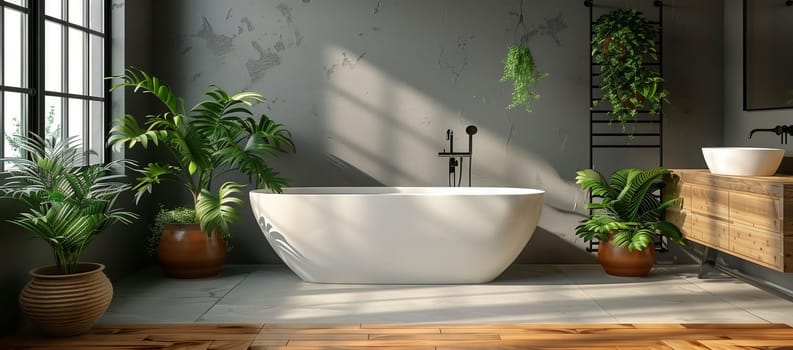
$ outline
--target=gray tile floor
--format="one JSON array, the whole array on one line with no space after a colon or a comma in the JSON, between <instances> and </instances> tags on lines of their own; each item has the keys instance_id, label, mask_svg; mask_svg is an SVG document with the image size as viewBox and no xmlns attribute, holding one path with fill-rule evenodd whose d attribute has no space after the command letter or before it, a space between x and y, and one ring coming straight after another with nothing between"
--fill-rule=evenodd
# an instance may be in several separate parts
<instances>
[{"instance_id":1,"label":"gray tile floor","mask_svg":"<svg viewBox=\"0 0 793 350\"><path fill-rule=\"evenodd\" d=\"M597 323L633 323L764 322L793 324L793 303L737 280L714 272L705 279L697 279L697 266L656 266L648 278L620 278L606 275L598 265L514 265L492 283L477 285L363 285L317 284L303 282L283 265L245 265L241 266L227 266L219 276L207 279L183 280L165 278L156 266L115 283L115 293L113 302L101 321L105 323L263 322L272 323L395 323L418 322L459 323L501 323L505 322L560 323L590 322Z\"/></svg>"}]
</instances>

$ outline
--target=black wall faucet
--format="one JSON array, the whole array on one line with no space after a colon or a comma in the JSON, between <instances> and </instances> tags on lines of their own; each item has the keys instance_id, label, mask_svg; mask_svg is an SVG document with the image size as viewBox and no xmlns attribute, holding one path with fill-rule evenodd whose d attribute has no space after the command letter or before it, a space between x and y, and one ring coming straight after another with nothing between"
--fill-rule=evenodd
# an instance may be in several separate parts
<instances>
[{"instance_id":1,"label":"black wall faucet","mask_svg":"<svg viewBox=\"0 0 793 350\"><path fill-rule=\"evenodd\" d=\"M778 125L773 128L764 129L762 128L754 129L750 131L749 138L751 139L754 133L759 132L772 132L780 136L780 142L783 144L787 144L787 135L793 135L793 125Z\"/></svg>"},{"instance_id":2,"label":"black wall faucet","mask_svg":"<svg viewBox=\"0 0 793 350\"><path fill-rule=\"evenodd\" d=\"M468 167L468 186L471 186L471 168L472 161L469 159L472 157L473 139L473 135L477 133L478 129L473 125L468 125L465 130L469 137L468 148L468 152L454 152L453 145L454 133L451 129L447 129L446 134L446 140L449 141L449 151L444 150L438 153L439 157L449 157L449 186L455 187L460 185L462 178L462 171L457 177L457 167L463 168L464 158L469 158Z\"/></svg>"}]
</instances>

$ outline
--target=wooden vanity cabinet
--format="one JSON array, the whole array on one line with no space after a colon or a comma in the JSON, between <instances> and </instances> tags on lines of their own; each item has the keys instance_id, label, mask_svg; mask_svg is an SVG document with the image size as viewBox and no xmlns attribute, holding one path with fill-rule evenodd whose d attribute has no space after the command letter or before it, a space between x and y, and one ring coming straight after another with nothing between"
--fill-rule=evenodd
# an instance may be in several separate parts
<instances>
[{"instance_id":1,"label":"wooden vanity cabinet","mask_svg":"<svg viewBox=\"0 0 793 350\"><path fill-rule=\"evenodd\" d=\"M777 271L793 272L793 176L785 175L748 177L738 176L714 175L707 170L695 169L673 169L664 191L664 195L679 195L683 200L681 208L668 209L666 215L667 220L678 225L687 239Z\"/></svg>"}]
</instances>

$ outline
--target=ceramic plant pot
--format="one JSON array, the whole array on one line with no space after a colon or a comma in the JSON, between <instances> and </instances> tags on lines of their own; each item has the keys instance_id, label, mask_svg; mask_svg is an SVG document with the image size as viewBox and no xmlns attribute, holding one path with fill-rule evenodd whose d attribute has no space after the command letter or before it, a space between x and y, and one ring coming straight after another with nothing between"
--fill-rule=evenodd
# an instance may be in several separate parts
<instances>
[{"instance_id":1,"label":"ceramic plant pot","mask_svg":"<svg viewBox=\"0 0 793 350\"><path fill-rule=\"evenodd\" d=\"M161 235L157 251L158 260L166 276L173 278L198 278L215 276L220 272L227 258L227 251L225 242L220 234L214 234L209 236L201 230L198 224L166 224Z\"/></svg>"},{"instance_id":2,"label":"ceramic plant pot","mask_svg":"<svg viewBox=\"0 0 793 350\"><path fill-rule=\"evenodd\" d=\"M616 276L631 277L640 277L647 276L655 263L656 257L655 249L652 243L642 251L635 251L631 252L625 247L618 247L613 245L613 236L609 235L608 241L600 241L598 247L598 258L601 265L608 274Z\"/></svg>"},{"instance_id":3,"label":"ceramic plant pot","mask_svg":"<svg viewBox=\"0 0 793 350\"><path fill-rule=\"evenodd\" d=\"M31 279L20 293L19 302L22 310L36 327L41 330L44 334L52 336L71 336L86 333L105 312L110 304L113 293L113 286L103 271L106 266L96 263L80 263L76 273L71 274L62 274L57 266L45 266L30 271Z\"/></svg>"}]
</instances>

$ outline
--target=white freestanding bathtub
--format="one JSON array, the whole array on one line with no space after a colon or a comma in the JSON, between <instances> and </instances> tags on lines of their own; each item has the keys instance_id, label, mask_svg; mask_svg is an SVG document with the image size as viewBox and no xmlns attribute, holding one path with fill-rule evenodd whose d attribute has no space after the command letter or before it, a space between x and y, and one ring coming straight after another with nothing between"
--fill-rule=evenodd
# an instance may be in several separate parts
<instances>
[{"instance_id":1,"label":"white freestanding bathtub","mask_svg":"<svg viewBox=\"0 0 793 350\"><path fill-rule=\"evenodd\" d=\"M479 283L490 281L503 272L514 260L532 236L543 207L544 191L520 188L495 188L369 187L309 187L303 188L286 188L279 195L260 190L250 191L252 210L268 242L289 268L305 281L323 283L417 284Z\"/></svg>"}]
</instances>

